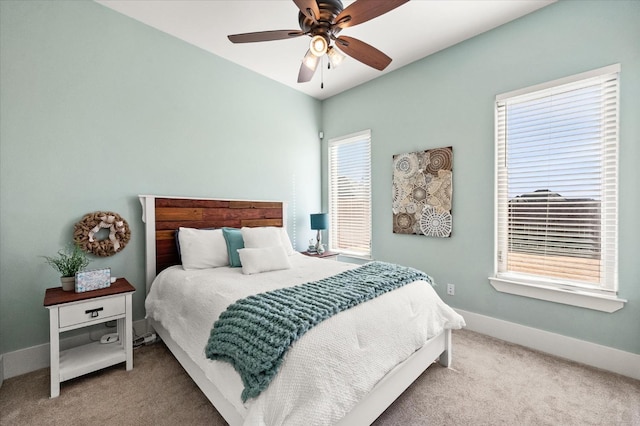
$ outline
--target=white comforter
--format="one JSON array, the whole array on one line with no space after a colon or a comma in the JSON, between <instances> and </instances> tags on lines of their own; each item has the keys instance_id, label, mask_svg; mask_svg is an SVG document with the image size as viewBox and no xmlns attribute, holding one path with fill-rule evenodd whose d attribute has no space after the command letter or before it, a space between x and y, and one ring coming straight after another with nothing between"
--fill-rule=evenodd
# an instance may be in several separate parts
<instances>
[{"instance_id":1,"label":"white comforter","mask_svg":"<svg viewBox=\"0 0 640 426\"><path fill-rule=\"evenodd\" d=\"M431 286L423 281L417 281L331 317L309 331L291 347L285 357L282 367L267 389L258 397L243 404L240 397L243 386L241 379L229 363L205 359L204 351L213 323L228 305L241 298L257 293L317 280L358 266L335 261L315 259L297 254L290 257L293 269L244 276L239 268L222 268L186 271L180 266L169 268L158 275L146 300L146 315L161 323L170 335L217 386L223 394L244 416L246 425L281 425L285 424L326 425L335 424L392 368L407 358L427 341L445 328L461 328L465 321L441 300Z\"/></svg>"}]
</instances>

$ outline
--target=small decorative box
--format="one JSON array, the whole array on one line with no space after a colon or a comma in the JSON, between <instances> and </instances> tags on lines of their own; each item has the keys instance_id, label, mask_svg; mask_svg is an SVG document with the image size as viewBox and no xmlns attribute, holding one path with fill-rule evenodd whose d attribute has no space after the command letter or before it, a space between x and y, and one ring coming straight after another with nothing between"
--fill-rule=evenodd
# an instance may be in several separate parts
<instances>
[{"instance_id":1,"label":"small decorative box","mask_svg":"<svg viewBox=\"0 0 640 426\"><path fill-rule=\"evenodd\" d=\"M75 290L76 293L84 292L109 287L111 283L111 279L110 268L78 272L76 273Z\"/></svg>"}]
</instances>

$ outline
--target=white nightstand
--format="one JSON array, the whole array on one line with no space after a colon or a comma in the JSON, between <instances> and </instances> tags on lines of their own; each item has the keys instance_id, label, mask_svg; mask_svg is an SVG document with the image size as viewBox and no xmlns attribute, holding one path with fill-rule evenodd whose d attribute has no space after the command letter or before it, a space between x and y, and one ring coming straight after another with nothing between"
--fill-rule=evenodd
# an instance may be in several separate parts
<instances>
[{"instance_id":1,"label":"white nightstand","mask_svg":"<svg viewBox=\"0 0 640 426\"><path fill-rule=\"evenodd\" d=\"M107 288L80 293L69 291L63 291L61 287L46 289L44 304L49 310L50 324L51 399L60 395L60 382L126 361L126 371L133 369L132 332L132 295L135 289L125 278L119 278ZM106 343L95 342L59 352L59 333L106 322L117 319L118 342Z\"/></svg>"}]
</instances>

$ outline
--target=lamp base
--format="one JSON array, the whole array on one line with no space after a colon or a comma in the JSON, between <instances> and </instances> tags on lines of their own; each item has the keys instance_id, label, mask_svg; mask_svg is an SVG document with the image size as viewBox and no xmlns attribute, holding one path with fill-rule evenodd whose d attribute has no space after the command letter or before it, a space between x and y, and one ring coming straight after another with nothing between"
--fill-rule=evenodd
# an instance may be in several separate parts
<instances>
[{"instance_id":1,"label":"lamp base","mask_svg":"<svg viewBox=\"0 0 640 426\"><path fill-rule=\"evenodd\" d=\"M321 242L321 231L319 230L317 231L316 242L317 240L315 247L317 253L320 254L324 253L324 249Z\"/></svg>"}]
</instances>

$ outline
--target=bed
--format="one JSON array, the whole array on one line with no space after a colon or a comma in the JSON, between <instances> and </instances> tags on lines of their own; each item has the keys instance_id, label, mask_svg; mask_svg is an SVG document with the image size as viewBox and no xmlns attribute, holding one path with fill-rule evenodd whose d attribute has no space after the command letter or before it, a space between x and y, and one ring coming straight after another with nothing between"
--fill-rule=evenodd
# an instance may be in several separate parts
<instances>
[{"instance_id":1,"label":"bed","mask_svg":"<svg viewBox=\"0 0 640 426\"><path fill-rule=\"evenodd\" d=\"M291 346L277 375L262 394L243 403L240 397L242 382L230 363L207 360L203 350L214 319L233 301L257 292L295 285L324 278L357 267L347 263L310 258L294 252L287 254L292 268L251 275L242 274L241 268L224 267L207 269L185 270L181 265L174 231L179 228L254 228L273 227L286 229L286 203L278 202L223 200L181 197L140 196L145 226L146 252L147 320L180 363L218 411L230 425L253 424L299 424L302 418L308 425L319 424L366 425L371 423L435 360L445 367L451 364L451 328L461 328L465 321L439 299L429 284L416 281L329 318L310 330ZM432 318L436 310L442 318L416 331L403 326L404 316ZM222 287L227 280L234 280L234 286ZM333 342L349 342L340 347ZM377 317L397 320L378 321Z\"/></svg>"}]
</instances>

